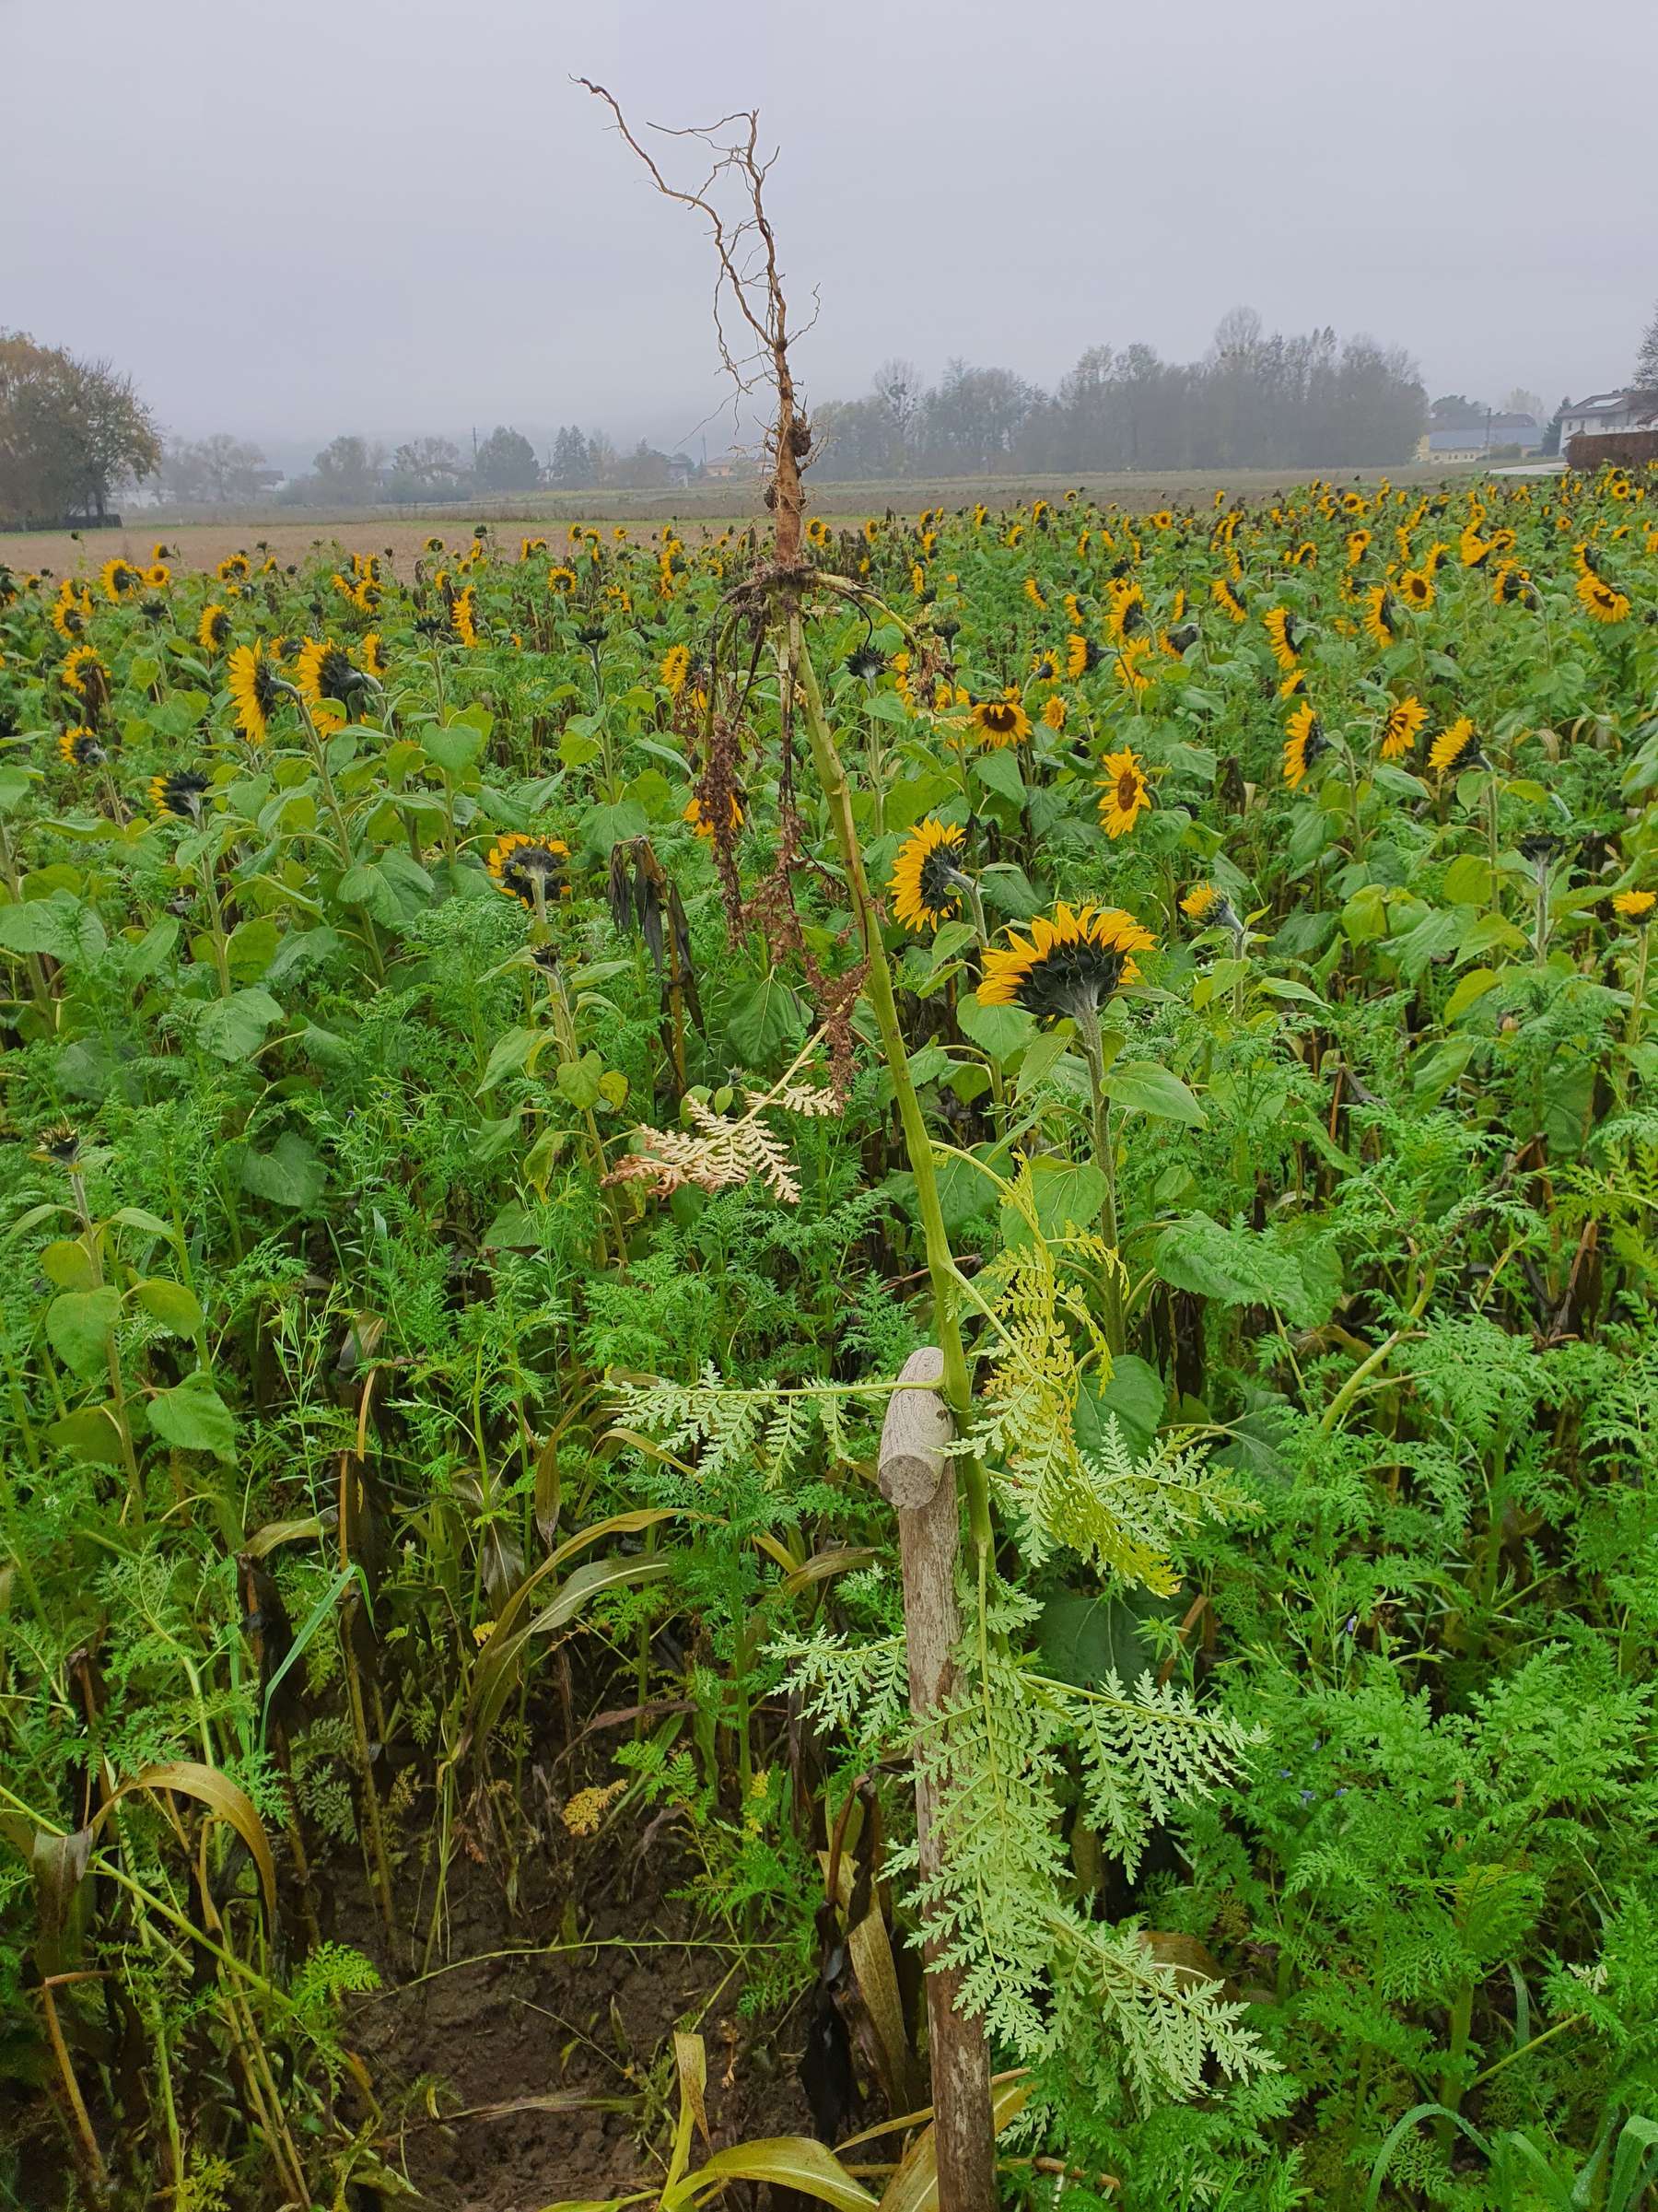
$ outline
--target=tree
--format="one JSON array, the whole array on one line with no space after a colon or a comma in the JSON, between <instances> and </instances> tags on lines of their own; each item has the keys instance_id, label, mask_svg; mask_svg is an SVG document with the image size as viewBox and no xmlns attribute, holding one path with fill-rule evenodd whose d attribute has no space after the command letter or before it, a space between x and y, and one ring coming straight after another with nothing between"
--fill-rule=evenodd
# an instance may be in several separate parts
<instances>
[{"instance_id":1,"label":"tree","mask_svg":"<svg viewBox=\"0 0 1658 2212\"><path fill-rule=\"evenodd\" d=\"M1491 411L1483 403L1473 401L1459 393L1442 396L1432 402L1430 410L1430 427L1433 429L1483 428Z\"/></svg>"},{"instance_id":2,"label":"tree","mask_svg":"<svg viewBox=\"0 0 1658 2212\"><path fill-rule=\"evenodd\" d=\"M1567 398L1563 397L1546 427L1539 451L1541 455L1547 457L1557 457L1560 451L1563 415L1569 402Z\"/></svg>"},{"instance_id":3,"label":"tree","mask_svg":"<svg viewBox=\"0 0 1658 2212\"><path fill-rule=\"evenodd\" d=\"M1658 304L1655 304L1652 317L1642 335L1635 364L1634 381L1636 388L1644 391L1658 390Z\"/></svg>"},{"instance_id":4,"label":"tree","mask_svg":"<svg viewBox=\"0 0 1658 2212\"><path fill-rule=\"evenodd\" d=\"M366 504L379 492L384 469L384 451L370 448L365 439L356 435L341 435L315 456L315 497L318 503Z\"/></svg>"},{"instance_id":5,"label":"tree","mask_svg":"<svg viewBox=\"0 0 1658 2212\"><path fill-rule=\"evenodd\" d=\"M229 503L253 501L275 481L259 447L226 433L216 433L204 439L169 448L158 471L163 488L181 503Z\"/></svg>"},{"instance_id":6,"label":"tree","mask_svg":"<svg viewBox=\"0 0 1658 2212\"><path fill-rule=\"evenodd\" d=\"M1529 415L1535 421L1541 417L1544 403L1540 395L1523 387L1516 386L1510 391L1502 402L1500 412L1510 415Z\"/></svg>"},{"instance_id":7,"label":"tree","mask_svg":"<svg viewBox=\"0 0 1658 2212\"><path fill-rule=\"evenodd\" d=\"M384 486L386 497L396 502L450 499L460 497L468 474L458 448L448 439L427 436L407 441L396 448L391 459L391 472Z\"/></svg>"},{"instance_id":8,"label":"tree","mask_svg":"<svg viewBox=\"0 0 1658 2212\"><path fill-rule=\"evenodd\" d=\"M577 426L560 427L553 450L550 473L552 484L562 489L577 490L590 487L594 483L594 463L589 442Z\"/></svg>"},{"instance_id":9,"label":"tree","mask_svg":"<svg viewBox=\"0 0 1658 2212\"><path fill-rule=\"evenodd\" d=\"M102 515L120 484L155 474L162 462L161 441L154 415L137 396L131 379L117 372L107 360L83 360L60 348L41 347L25 334L0 332L0 516L18 521L67 514Z\"/></svg>"},{"instance_id":10,"label":"tree","mask_svg":"<svg viewBox=\"0 0 1658 2212\"><path fill-rule=\"evenodd\" d=\"M480 488L494 492L512 492L535 488L541 482L541 469L534 451L529 440L514 429L498 426L478 450L473 471Z\"/></svg>"}]
</instances>

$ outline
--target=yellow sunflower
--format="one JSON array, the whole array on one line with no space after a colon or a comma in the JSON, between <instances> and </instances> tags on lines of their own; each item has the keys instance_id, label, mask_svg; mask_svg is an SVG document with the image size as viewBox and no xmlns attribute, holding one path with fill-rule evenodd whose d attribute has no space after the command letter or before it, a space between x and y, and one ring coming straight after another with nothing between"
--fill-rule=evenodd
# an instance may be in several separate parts
<instances>
[{"instance_id":1,"label":"yellow sunflower","mask_svg":"<svg viewBox=\"0 0 1658 2212\"><path fill-rule=\"evenodd\" d=\"M701 798L694 795L683 811L682 819L691 824L698 838L712 843L715 825L706 813ZM729 802L729 823L732 833L741 828L744 819L743 810L736 795L731 793Z\"/></svg>"},{"instance_id":2,"label":"yellow sunflower","mask_svg":"<svg viewBox=\"0 0 1658 2212\"><path fill-rule=\"evenodd\" d=\"M1593 571L1586 569L1578 581L1575 594L1594 620L1604 625L1617 625L1627 619L1631 610L1631 602L1628 596Z\"/></svg>"},{"instance_id":3,"label":"yellow sunflower","mask_svg":"<svg viewBox=\"0 0 1658 2212\"><path fill-rule=\"evenodd\" d=\"M963 899L955 881L965 845L965 829L929 816L917 825L898 850L889 883L896 919L911 930L935 930L961 913Z\"/></svg>"},{"instance_id":4,"label":"yellow sunflower","mask_svg":"<svg viewBox=\"0 0 1658 2212\"><path fill-rule=\"evenodd\" d=\"M1067 702L1062 696L1054 693L1045 703L1041 711L1041 720L1048 729L1057 732L1064 730L1067 718Z\"/></svg>"},{"instance_id":5,"label":"yellow sunflower","mask_svg":"<svg viewBox=\"0 0 1658 2212\"><path fill-rule=\"evenodd\" d=\"M550 896L569 895L567 870L569 849L564 841L548 836L507 833L498 839L487 857L486 870L498 889L532 909L544 906Z\"/></svg>"},{"instance_id":6,"label":"yellow sunflower","mask_svg":"<svg viewBox=\"0 0 1658 2212\"><path fill-rule=\"evenodd\" d=\"M1650 923L1658 902L1658 895L1649 890L1631 890L1615 894L1612 902L1615 912L1621 918L1643 928Z\"/></svg>"},{"instance_id":7,"label":"yellow sunflower","mask_svg":"<svg viewBox=\"0 0 1658 2212\"><path fill-rule=\"evenodd\" d=\"M1226 909L1228 903L1223 895L1212 882L1203 880L1195 884L1180 901L1181 912L1196 924L1206 925L1214 920Z\"/></svg>"},{"instance_id":8,"label":"yellow sunflower","mask_svg":"<svg viewBox=\"0 0 1658 2212\"><path fill-rule=\"evenodd\" d=\"M1109 838L1115 841L1132 830L1141 812L1150 810L1153 804L1142 763L1130 747L1104 755L1103 764L1108 780L1101 784L1098 808L1100 822Z\"/></svg>"},{"instance_id":9,"label":"yellow sunflower","mask_svg":"<svg viewBox=\"0 0 1658 2212\"><path fill-rule=\"evenodd\" d=\"M118 557L105 564L100 573L100 584L107 599L117 603L137 592L144 584L143 573L130 561Z\"/></svg>"},{"instance_id":10,"label":"yellow sunflower","mask_svg":"<svg viewBox=\"0 0 1658 2212\"><path fill-rule=\"evenodd\" d=\"M1485 765L1484 756L1473 720L1465 716L1457 719L1437 736L1430 746L1428 766L1441 777Z\"/></svg>"},{"instance_id":11,"label":"yellow sunflower","mask_svg":"<svg viewBox=\"0 0 1658 2212\"><path fill-rule=\"evenodd\" d=\"M65 659L61 672L64 683L82 698L95 715L108 702L111 693L111 673L91 646L83 644L74 649Z\"/></svg>"},{"instance_id":12,"label":"yellow sunflower","mask_svg":"<svg viewBox=\"0 0 1658 2212\"><path fill-rule=\"evenodd\" d=\"M106 752L96 731L84 724L63 731L58 737L58 747L61 758L68 767L87 767L99 764L106 758Z\"/></svg>"},{"instance_id":13,"label":"yellow sunflower","mask_svg":"<svg viewBox=\"0 0 1658 2212\"><path fill-rule=\"evenodd\" d=\"M1396 603L1389 588L1384 583L1369 588L1363 598L1362 627L1378 648L1384 650L1395 642L1399 633Z\"/></svg>"},{"instance_id":14,"label":"yellow sunflower","mask_svg":"<svg viewBox=\"0 0 1658 2212\"><path fill-rule=\"evenodd\" d=\"M1383 730L1381 749L1383 760L1395 761L1414 749L1418 735L1428 719L1428 709L1416 696L1411 696L1392 702Z\"/></svg>"},{"instance_id":15,"label":"yellow sunflower","mask_svg":"<svg viewBox=\"0 0 1658 2212\"><path fill-rule=\"evenodd\" d=\"M228 611L220 604L213 602L204 609L197 629L197 641L202 650L210 654L216 654L228 643L230 633L230 620Z\"/></svg>"},{"instance_id":16,"label":"yellow sunflower","mask_svg":"<svg viewBox=\"0 0 1658 2212\"><path fill-rule=\"evenodd\" d=\"M676 700L686 681L690 668L690 654L688 647L682 643L676 643L668 649L661 661L659 673L661 684Z\"/></svg>"},{"instance_id":17,"label":"yellow sunflower","mask_svg":"<svg viewBox=\"0 0 1658 2212\"><path fill-rule=\"evenodd\" d=\"M1425 611L1432 605L1437 591L1430 573L1423 568L1412 568L1403 571L1398 579L1399 595L1407 605L1418 611Z\"/></svg>"},{"instance_id":18,"label":"yellow sunflower","mask_svg":"<svg viewBox=\"0 0 1658 2212\"><path fill-rule=\"evenodd\" d=\"M1024 743L1031 736L1032 723L1014 688L1009 687L1002 698L977 701L972 708L968 719L981 744L998 750Z\"/></svg>"},{"instance_id":19,"label":"yellow sunflower","mask_svg":"<svg viewBox=\"0 0 1658 2212\"><path fill-rule=\"evenodd\" d=\"M549 592L557 596L567 596L576 591L578 579L573 570L562 564L549 568L547 585Z\"/></svg>"},{"instance_id":20,"label":"yellow sunflower","mask_svg":"<svg viewBox=\"0 0 1658 2212\"><path fill-rule=\"evenodd\" d=\"M468 649L475 649L480 641L477 621L476 593L474 587L469 585L454 594L450 609L451 625L462 646Z\"/></svg>"},{"instance_id":21,"label":"yellow sunflower","mask_svg":"<svg viewBox=\"0 0 1658 2212\"><path fill-rule=\"evenodd\" d=\"M362 668L378 680L383 682L388 673L381 638L379 633L370 631L361 639L358 650Z\"/></svg>"},{"instance_id":22,"label":"yellow sunflower","mask_svg":"<svg viewBox=\"0 0 1658 2212\"><path fill-rule=\"evenodd\" d=\"M1222 577L1214 579L1211 585L1211 594L1215 602L1233 623L1242 625L1247 618L1246 609L1240 592L1229 579Z\"/></svg>"},{"instance_id":23,"label":"yellow sunflower","mask_svg":"<svg viewBox=\"0 0 1658 2212\"><path fill-rule=\"evenodd\" d=\"M1089 1020L1114 993L1137 982L1139 972L1133 954L1155 948L1152 933L1124 910L1085 905L1075 910L1062 902L1049 917L1037 917L1028 925L1029 936L1010 929L1007 944L987 950L976 998L981 1006L1020 1006L1042 1020Z\"/></svg>"},{"instance_id":24,"label":"yellow sunflower","mask_svg":"<svg viewBox=\"0 0 1658 2212\"><path fill-rule=\"evenodd\" d=\"M1066 673L1072 680L1078 680L1089 673L1097 665L1101 656L1100 650L1094 642L1079 632L1067 637Z\"/></svg>"},{"instance_id":25,"label":"yellow sunflower","mask_svg":"<svg viewBox=\"0 0 1658 2212\"><path fill-rule=\"evenodd\" d=\"M280 699L276 672L266 659L263 641L236 648L228 661L227 682L238 711L238 719L244 735L251 743L263 743L268 735L269 720Z\"/></svg>"},{"instance_id":26,"label":"yellow sunflower","mask_svg":"<svg viewBox=\"0 0 1658 2212\"><path fill-rule=\"evenodd\" d=\"M1268 635L1275 661L1287 672L1297 669L1302 635L1290 610L1282 606L1274 606L1264 614L1263 622Z\"/></svg>"},{"instance_id":27,"label":"yellow sunflower","mask_svg":"<svg viewBox=\"0 0 1658 2212\"><path fill-rule=\"evenodd\" d=\"M299 650L295 664L295 683L310 709L317 731L326 735L341 726L338 717L320 711L323 701L332 699L348 707L358 688L358 674L345 649L333 640L308 638Z\"/></svg>"},{"instance_id":28,"label":"yellow sunflower","mask_svg":"<svg viewBox=\"0 0 1658 2212\"><path fill-rule=\"evenodd\" d=\"M1283 780L1292 790L1299 786L1316 761L1329 747L1320 720L1311 702L1306 701L1297 708L1289 720L1283 749Z\"/></svg>"}]
</instances>

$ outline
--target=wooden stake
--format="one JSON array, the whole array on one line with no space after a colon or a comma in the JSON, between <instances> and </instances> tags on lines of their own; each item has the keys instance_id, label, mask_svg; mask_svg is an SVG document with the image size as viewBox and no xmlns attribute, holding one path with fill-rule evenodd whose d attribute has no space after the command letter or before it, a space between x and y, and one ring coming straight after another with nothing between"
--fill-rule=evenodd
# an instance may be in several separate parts
<instances>
[{"instance_id":1,"label":"wooden stake","mask_svg":"<svg viewBox=\"0 0 1658 2212\"><path fill-rule=\"evenodd\" d=\"M879 1465L880 1490L898 1512L911 1713L919 1728L927 1727L956 1691L954 1651L961 1633L954 1576L960 1535L954 1462L943 1451L953 1434L950 1412L938 1388L945 1367L940 1351L928 1346L910 1356L899 1380L914 1387L892 1394L883 1427ZM998 2212L989 2065L981 2019L957 2009L963 1972L941 1963L933 1940L924 1945L940 2205L952 2212ZM917 1770L916 1788L919 1876L924 1883L942 1868L938 1788Z\"/></svg>"}]
</instances>

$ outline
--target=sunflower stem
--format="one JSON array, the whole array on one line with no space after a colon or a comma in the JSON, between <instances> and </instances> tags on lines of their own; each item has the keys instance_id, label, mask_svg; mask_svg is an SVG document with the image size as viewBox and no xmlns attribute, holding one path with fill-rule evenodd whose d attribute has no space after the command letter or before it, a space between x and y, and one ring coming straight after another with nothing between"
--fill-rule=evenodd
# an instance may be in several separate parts
<instances>
[{"instance_id":1,"label":"sunflower stem","mask_svg":"<svg viewBox=\"0 0 1658 2212\"><path fill-rule=\"evenodd\" d=\"M932 1153L897 1016L890 967L866 873L845 771L825 717L821 691L805 643L799 607L789 611L782 672L785 685L798 682L804 699L806 725L815 769L826 799L869 964L868 989L900 1114L907 1157L915 1181L933 1298L935 1330L943 1362L943 1392L960 1428L970 1417L971 1385L961 1326L956 1267L944 1219ZM976 1456L964 1456L959 1462L967 1498L969 1527L981 1574L991 1553L992 1537L987 1481L983 1463Z\"/></svg>"},{"instance_id":2,"label":"sunflower stem","mask_svg":"<svg viewBox=\"0 0 1658 2212\"><path fill-rule=\"evenodd\" d=\"M1108 1347L1114 1356L1125 1350L1124 1271L1121 1264L1114 1137L1111 1126L1110 1102L1104 1091L1104 1059L1098 1008L1090 1008L1079 1022L1078 1032L1090 1074L1094 1152L1105 1188L1100 1213L1101 1232L1112 1253L1112 1263L1104 1274L1104 1331Z\"/></svg>"}]
</instances>

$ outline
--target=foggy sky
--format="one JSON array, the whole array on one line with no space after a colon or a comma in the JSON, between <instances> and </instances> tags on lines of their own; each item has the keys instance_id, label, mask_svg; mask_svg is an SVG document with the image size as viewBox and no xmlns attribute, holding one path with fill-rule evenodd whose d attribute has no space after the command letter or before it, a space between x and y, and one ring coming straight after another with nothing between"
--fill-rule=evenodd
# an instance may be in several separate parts
<instances>
[{"instance_id":1,"label":"foggy sky","mask_svg":"<svg viewBox=\"0 0 1658 2212\"><path fill-rule=\"evenodd\" d=\"M1170 358L1196 357L1229 306L1253 303L1270 327L1366 331L1417 355L1430 393L1459 389L1495 404L1516 382L1556 400L1626 380L1658 285L1649 109L1658 73L1658 8L1631 0L1575 11L1541 0L0 0L0 322L128 367L170 431L302 439L577 422L677 445L722 398L708 321L712 255L692 215L660 201L573 72L607 82L635 122L702 123L752 103L781 152L770 201L797 302L821 288L822 320L800 351L809 400L858 395L885 356L906 355L931 379L953 353L1053 384L1087 345L1147 340Z\"/></svg>"}]
</instances>

